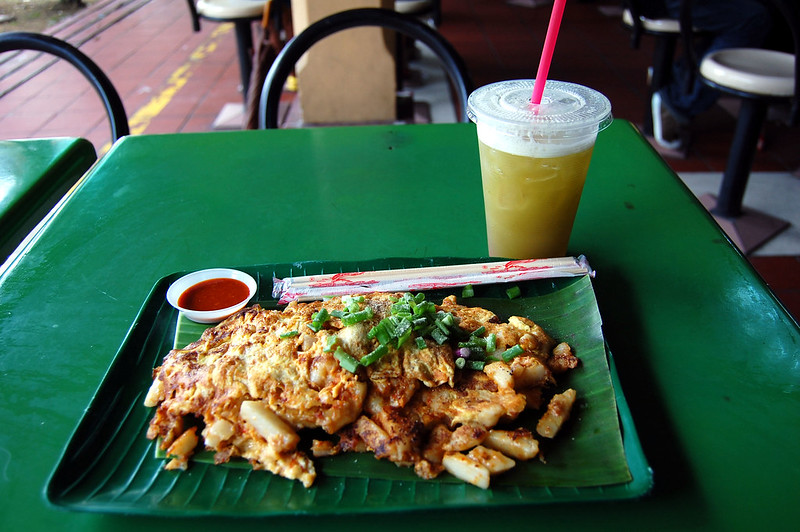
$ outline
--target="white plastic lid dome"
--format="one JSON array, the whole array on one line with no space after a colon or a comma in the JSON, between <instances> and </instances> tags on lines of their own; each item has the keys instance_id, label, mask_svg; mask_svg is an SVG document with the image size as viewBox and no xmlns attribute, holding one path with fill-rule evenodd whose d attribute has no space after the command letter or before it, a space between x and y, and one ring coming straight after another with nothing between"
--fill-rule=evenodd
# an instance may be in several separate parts
<instances>
[{"instance_id":1,"label":"white plastic lid dome","mask_svg":"<svg viewBox=\"0 0 800 532\"><path fill-rule=\"evenodd\" d=\"M467 114L473 122L501 129L515 130L520 132L527 131L533 134L548 136L547 131L552 129L558 138L568 138L576 136L586 136L587 132L595 133L607 127L612 122L611 103L604 95L594 90L577 84L550 80L546 82L541 104L534 106L530 103L535 79L498 82L480 87L469 96L467 107Z\"/></svg>"}]
</instances>

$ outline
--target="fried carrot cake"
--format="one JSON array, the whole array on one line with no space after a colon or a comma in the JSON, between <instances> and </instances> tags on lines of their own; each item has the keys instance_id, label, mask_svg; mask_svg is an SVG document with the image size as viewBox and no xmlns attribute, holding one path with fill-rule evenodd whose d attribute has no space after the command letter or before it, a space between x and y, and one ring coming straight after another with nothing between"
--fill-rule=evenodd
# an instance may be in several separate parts
<instances>
[{"instance_id":1,"label":"fried carrot cake","mask_svg":"<svg viewBox=\"0 0 800 532\"><path fill-rule=\"evenodd\" d=\"M216 464L241 456L255 467L312 486L316 476L313 460L300 444L304 429L320 429L330 436L313 440L310 453L316 457L348 452L372 452L378 458L412 468L421 478L433 478L445 471L481 487L488 487L490 477L538 455L538 440L525 428L502 430L526 409L543 409L537 430L539 437L553 438L569 415L576 394L573 389L554 395L557 375L576 367L579 362L566 343L557 343L540 327L526 317L512 317L504 324L489 310L458 304L453 295L436 305L422 295L377 293L305 303L291 303L281 310L266 310L255 304L207 330L191 345L171 351L155 371L144 405L156 408L146 437L158 440L168 456L167 469L184 469L198 447L214 451Z\"/></svg>"}]
</instances>

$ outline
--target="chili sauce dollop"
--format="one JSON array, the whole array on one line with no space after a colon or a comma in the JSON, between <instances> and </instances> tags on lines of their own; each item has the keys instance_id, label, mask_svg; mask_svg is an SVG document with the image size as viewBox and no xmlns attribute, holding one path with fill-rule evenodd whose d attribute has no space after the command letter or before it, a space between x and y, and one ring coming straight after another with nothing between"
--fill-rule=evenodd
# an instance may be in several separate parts
<instances>
[{"instance_id":1,"label":"chili sauce dollop","mask_svg":"<svg viewBox=\"0 0 800 532\"><path fill-rule=\"evenodd\" d=\"M247 299L249 292L248 286L243 282L235 279L225 278L215 278L202 281L191 286L182 293L178 299L178 305L182 308L197 311L208 311L224 309L238 304Z\"/></svg>"}]
</instances>

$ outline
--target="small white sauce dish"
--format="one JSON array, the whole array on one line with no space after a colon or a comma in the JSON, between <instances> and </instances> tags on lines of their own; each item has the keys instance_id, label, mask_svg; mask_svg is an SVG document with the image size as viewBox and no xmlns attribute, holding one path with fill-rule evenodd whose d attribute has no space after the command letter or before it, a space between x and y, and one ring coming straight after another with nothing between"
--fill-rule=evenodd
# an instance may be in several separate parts
<instances>
[{"instance_id":1,"label":"small white sauce dish","mask_svg":"<svg viewBox=\"0 0 800 532\"><path fill-rule=\"evenodd\" d=\"M192 321L199 323L215 323L221 321L242 309L255 295L257 288L257 284L254 278L248 274L238 270L223 268L214 268L194 272L181 277L170 285L166 296L169 303ZM185 292L199 283L215 279L232 279L242 282L247 286L248 292L247 297L231 306L213 310L194 310L180 306L179 301Z\"/></svg>"}]
</instances>

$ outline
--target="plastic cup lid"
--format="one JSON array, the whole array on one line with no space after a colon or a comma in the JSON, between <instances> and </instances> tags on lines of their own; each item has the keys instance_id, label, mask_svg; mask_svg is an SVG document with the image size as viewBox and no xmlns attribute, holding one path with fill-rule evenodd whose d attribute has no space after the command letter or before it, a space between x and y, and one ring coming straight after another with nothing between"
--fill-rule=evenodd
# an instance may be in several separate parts
<instances>
[{"instance_id":1,"label":"plastic cup lid","mask_svg":"<svg viewBox=\"0 0 800 532\"><path fill-rule=\"evenodd\" d=\"M587 127L592 128L596 125L599 132L611 123L612 119L610 102L603 94L584 86L572 83L548 80L545 86L541 104L537 106L531 106L530 102L535 79L503 81L477 88L469 97L467 107L467 114L473 122L488 125L499 129L530 130L552 130L560 132L560 137L569 136L569 132L573 131L578 135L585 135Z\"/></svg>"}]
</instances>

